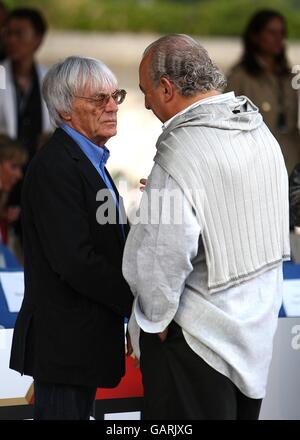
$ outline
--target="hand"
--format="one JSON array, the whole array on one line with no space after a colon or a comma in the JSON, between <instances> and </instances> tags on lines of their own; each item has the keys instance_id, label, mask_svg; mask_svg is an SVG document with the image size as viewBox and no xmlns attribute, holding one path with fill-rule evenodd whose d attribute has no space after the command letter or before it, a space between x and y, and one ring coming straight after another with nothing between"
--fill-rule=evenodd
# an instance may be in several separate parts
<instances>
[{"instance_id":1,"label":"hand","mask_svg":"<svg viewBox=\"0 0 300 440\"><path fill-rule=\"evenodd\" d=\"M168 327L162 332L158 333L158 337L160 338L161 342L164 342L166 340L168 333Z\"/></svg>"},{"instance_id":2,"label":"hand","mask_svg":"<svg viewBox=\"0 0 300 440\"><path fill-rule=\"evenodd\" d=\"M146 178L142 178L141 180L140 178L140 185L141 183L140 190L142 192L143 192L145 188L146 183L147 185L147 180Z\"/></svg>"}]
</instances>

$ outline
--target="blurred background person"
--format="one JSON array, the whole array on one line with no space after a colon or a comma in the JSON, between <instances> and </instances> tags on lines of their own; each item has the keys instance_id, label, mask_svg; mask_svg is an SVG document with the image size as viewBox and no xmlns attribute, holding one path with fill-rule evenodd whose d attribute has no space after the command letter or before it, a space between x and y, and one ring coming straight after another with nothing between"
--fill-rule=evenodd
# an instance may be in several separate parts
<instances>
[{"instance_id":1,"label":"blurred background person","mask_svg":"<svg viewBox=\"0 0 300 440\"><path fill-rule=\"evenodd\" d=\"M6 21L7 15L7 9L5 5L1 0L0 2L0 61L2 61L5 57L4 45L3 38L4 29Z\"/></svg>"},{"instance_id":2,"label":"blurred background person","mask_svg":"<svg viewBox=\"0 0 300 440\"><path fill-rule=\"evenodd\" d=\"M26 151L30 162L37 149L44 134L52 131L47 108L41 96L41 84L47 70L35 61L35 55L42 42L47 29L47 24L43 16L38 10L30 8L19 8L10 12L7 19L4 34L5 49L7 58L3 63L6 73L6 90L0 90L0 132L4 133L13 139L17 139ZM20 197L22 182L21 180L8 199L8 206L20 207ZM14 226L16 236L21 242L21 228L20 221L17 221Z\"/></svg>"},{"instance_id":3,"label":"blurred background person","mask_svg":"<svg viewBox=\"0 0 300 440\"><path fill-rule=\"evenodd\" d=\"M240 62L234 66L228 78L227 91L233 90L237 95L246 95L258 106L266 123L280 144L289 174L300 160L300 137L297 125L298 119L298 105L297 92L292 86L292 80L293 76L287 60L284 42L287 32L285 19L279 12L272 10L260 10L251 17L243 36L243 53Z\"/></svg>"},{"instance_id":4,"label":"blurred background person","mask_svg":"<svg viewBox=\"0 0 300 440\"><path fill-rule=\"evenodd\" d=\"M13 253L18 257L18 253L15 248L13 243L9 240L9 226L18 219L20 214L20 207L7 207L6 204L7 198L12 190L22 177L23 174L22 169L27 160L27 156L26 152L22 146L5 135L0 135L0 220L1 242L6 245L8 245Z\"/></svg>"},{"instance_id":5,"label":"blurred background person","mask_svg":"<svg viewBox=\"0 0 300 440\"><path fill-rule=\"evenodd\" d=\"M46 106L41 97L40 89L42 80L46 73L46 69L35 61L35 54L42 42L47 29L47 25L45 20L39 11L29 8L20 8L12 11L8 16L4 34L4 39L5 49L7 57L3 64L6 70L6 89L1 91L0 112L0 132L5 133L12 138L17 138L22 145L27 151L30 158L34 155L42 133L52 131Z\"/></svg>"}]
</instances>

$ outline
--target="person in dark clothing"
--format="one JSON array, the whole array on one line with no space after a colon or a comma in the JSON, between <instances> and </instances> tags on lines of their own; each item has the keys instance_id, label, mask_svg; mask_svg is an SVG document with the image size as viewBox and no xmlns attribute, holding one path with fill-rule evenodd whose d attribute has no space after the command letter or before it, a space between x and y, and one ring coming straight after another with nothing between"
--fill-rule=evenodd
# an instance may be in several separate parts
<instances>
[{"instance_id":1,"label":"person in dark clothing","mask_svg":"<svg viewBox=\"0 0 300 440\"><path fill-rule=\"evenodd\" d=\"M10 12L7 18L4 34L5 51L7 58L3 61L3 66L6 72L6 90L0 90L0 132L18 141L27 152L29 163L39 146L41 136L52 131L47 108L41 97L41 83L46 73L46 69L35 61L35 54L42 42L47 30L47 24L43 16L38 10L30 8L19 8ZM15 188L8 201L8 206L20 207L21 190L23 181L22 179ZM18 221L14 227L16 236L21 240L21 225ZM25 175L26 168L22 171Z\"/></svg>"},{"instance_id":2,"label":"person in dark clothing","mask_svg":"<svg viewBox=\"0 0 300 440\"><path fill-rule=\"evenodd\" d=\"M128 230L121 198L105 166L109 153L104 144L116 133L118 105L125 99L126 91L117 89L117 80L107 66L95 59L79 57L70 57L50 69L43 83L43 94L53 121L57 129L51 138L39 151L31 161L24 182L22 197L22 219L24 238L25 272L25 291L23 303L15 326L11 356L10 367L24 374L33 376L35 383L34 419L88 419L95 396L97 387L111 388L118 384L125 372L124 318L130 315L133 297L121 271L122 255ZM105 217L106 208L112 215L110 220Z\"/></svg>"}]
</instances>

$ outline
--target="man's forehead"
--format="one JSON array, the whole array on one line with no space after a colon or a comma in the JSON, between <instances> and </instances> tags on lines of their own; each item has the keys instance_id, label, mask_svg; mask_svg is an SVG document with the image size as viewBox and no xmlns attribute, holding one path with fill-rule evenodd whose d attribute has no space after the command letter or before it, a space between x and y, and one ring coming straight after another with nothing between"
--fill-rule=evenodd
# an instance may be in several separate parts
<instances>
[{"instance_id":1,"label":"man's forehead","mask_svg":"<svg viewBox=\"0 0 300 440\"><path fill-rule=\"evenodd\" d=\"M100 86L91 85L88 81L83 87L79 89L77 93L81 93L85 95L86 96L95 96L101 93L104 94L110 94L116 90L116 87L111 85L98 85Z\"/></svg>"}]
</instances>

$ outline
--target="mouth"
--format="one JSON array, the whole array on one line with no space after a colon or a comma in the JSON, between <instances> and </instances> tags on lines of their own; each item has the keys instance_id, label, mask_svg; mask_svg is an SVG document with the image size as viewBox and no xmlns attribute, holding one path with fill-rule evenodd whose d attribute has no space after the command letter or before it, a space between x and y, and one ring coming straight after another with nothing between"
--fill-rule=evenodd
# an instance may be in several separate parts
<instances>
[{"instance_id":1,"label":"mouth","mask_svg":"<svg viewBox=\"0 0 300 440\"><path fill-rule=\"evenodd\" d=\"M104 121L104 124L114 126L114 127L117 126L117 122L115 121Z\"/></svg>"}]
</instances>

